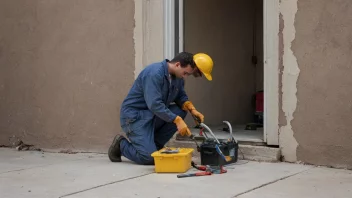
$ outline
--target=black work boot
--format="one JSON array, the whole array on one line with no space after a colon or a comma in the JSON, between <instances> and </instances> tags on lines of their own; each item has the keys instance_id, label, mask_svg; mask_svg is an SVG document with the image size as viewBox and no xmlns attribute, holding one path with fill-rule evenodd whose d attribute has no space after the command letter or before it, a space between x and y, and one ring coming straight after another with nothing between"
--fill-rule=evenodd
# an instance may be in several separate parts
<instances>
[{"instance_id":1,"label":"black work boot","mask_svg":"<svg viewBox=\"0 0 352 198\"><path fill-rule=\"evenodd\" d=\"M116 135L109 149L108 153L109 159L113 162L120 162L122 161L121 158L120 143L122 139L126 139L122 136L118 135Z\"/></svg>"}]
</instances>

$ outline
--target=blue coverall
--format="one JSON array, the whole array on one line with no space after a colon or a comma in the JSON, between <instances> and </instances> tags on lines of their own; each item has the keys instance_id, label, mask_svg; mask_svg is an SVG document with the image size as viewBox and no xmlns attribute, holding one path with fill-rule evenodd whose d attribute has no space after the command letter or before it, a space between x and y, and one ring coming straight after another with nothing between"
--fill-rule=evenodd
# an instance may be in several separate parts
<instances>
[{"instance_id":1,"label":"blue coverall","mask_svg":"<svg viewBox=\"0 0 352 198\"><path fill-rule=\"evenodd\" d=\"M146 67L139 75L122 104L120 115L120 121L122 129L126 134L130 142L125 139L121 141L120 145L121 155L139 164L151 165L155 163L151 154L155 151L161 149L171 138L177 130L177 126L173 122L177 115L184 119L188 113L181 109L183 103L187 101L188 97L184 90L184 80L173 77L170 85L168 67L167 63L169 61L166 59L161 62L154 63Z\"/></svg>"}]
</instances>

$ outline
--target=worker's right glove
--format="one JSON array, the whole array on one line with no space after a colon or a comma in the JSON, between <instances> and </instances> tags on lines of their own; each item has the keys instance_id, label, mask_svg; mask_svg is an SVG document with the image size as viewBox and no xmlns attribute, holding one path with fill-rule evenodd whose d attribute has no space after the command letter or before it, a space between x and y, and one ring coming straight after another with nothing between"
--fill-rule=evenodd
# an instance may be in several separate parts
<instances>
[{"instance_id":1,"label":"worker's right glove","mask_svg":"<svg viewBox=\"0 0 352 198\"><path fill-rule=\"evenodd\" d=\"M173 122L176 124L178 131L179 132L181 136L188 136L188 137L192 135L192 134L189 129L185 122L184 121L180 116L177 116Z\"/></svg>"},{"instance_id":2,"label":"worker's right glove","mask_svg":"<svg viewBox=\"0 0 352 198\"><path fill-rule=\"evenodd\" d=\"M182 105L182 109L186 111L188 111L186 110L190 111L191 114L197 118L198 118L198 119L200 123L195 123L198 124L203 123L204 121L204 115L202 114L198 111L196 109L192 103L191 101L187 101Z\"/></svg>"}]
</instances>

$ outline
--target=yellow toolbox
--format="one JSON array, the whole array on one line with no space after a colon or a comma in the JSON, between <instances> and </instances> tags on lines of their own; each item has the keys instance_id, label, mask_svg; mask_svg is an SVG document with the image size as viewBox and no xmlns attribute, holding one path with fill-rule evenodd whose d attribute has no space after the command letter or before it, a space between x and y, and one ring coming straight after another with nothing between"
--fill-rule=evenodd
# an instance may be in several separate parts
<instances>
[{"instance_id":1,"label":"yellow toolbox","mask_svg":"<svg viewBox=\"0 0 352 198\"><path fill-rule=\"evenodd\" d=\"M158 173L182 173L186 172L191 168L192 154L194 150L193 148L164 148L151 154L154 159L155 163L155 172ZM164 153L167 152L170 151L169 153ZM175 152L176 150L176 153L172 153Z\"/></svg>"}]
</instances>

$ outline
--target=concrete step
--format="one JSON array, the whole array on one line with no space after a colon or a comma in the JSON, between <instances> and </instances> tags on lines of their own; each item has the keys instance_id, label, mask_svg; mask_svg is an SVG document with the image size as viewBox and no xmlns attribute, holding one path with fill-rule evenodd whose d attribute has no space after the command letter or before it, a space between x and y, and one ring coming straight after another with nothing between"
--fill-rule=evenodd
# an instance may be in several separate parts
<instances>
[{"instance_id":1,"label":"concrete step","mask_svg":"<svg viewBox=\"0 0 352 198\"><path fill-rule=\"evenodd\" d=\"M266 162L280 162L281 160L281 153L279 148L274 148L260 145L260 146L256 145L252 145L244 144L239 143L238 159L241 160L261 161ZM193 153L194 159L200 159L200 154L197 150L197 147L194 141L182 140L182 141L174 139L173 139L165 146L172 147L194 148L195 152ZM197 141L199 146L201 143L201 141Z\"/></svg>"}]
</instances>

